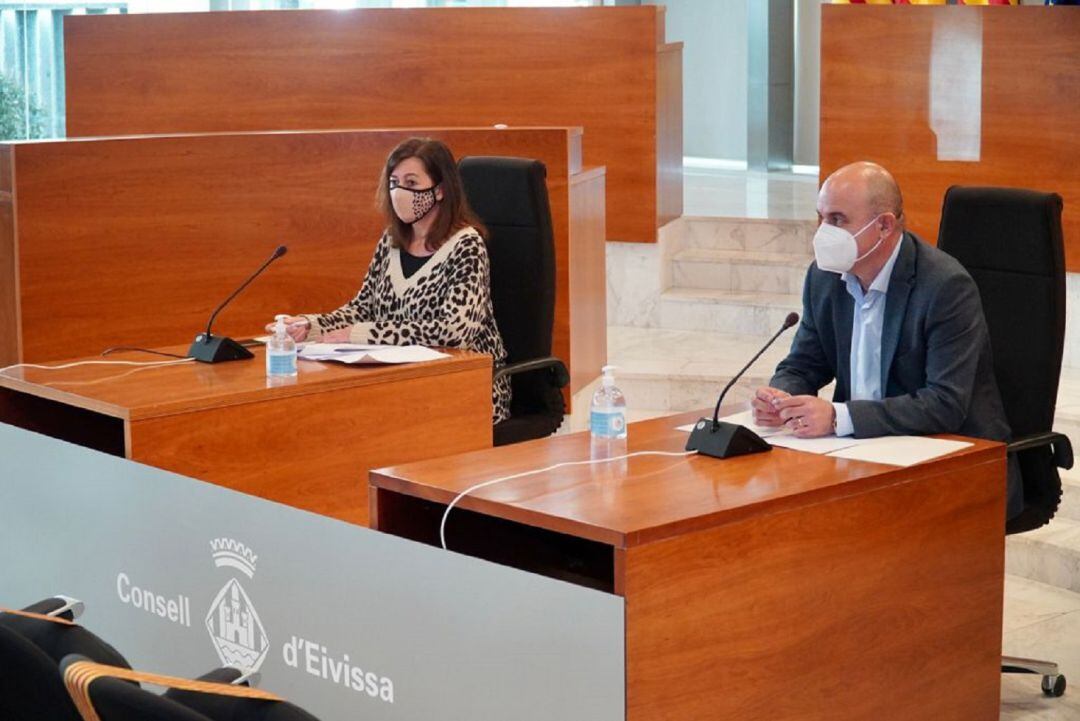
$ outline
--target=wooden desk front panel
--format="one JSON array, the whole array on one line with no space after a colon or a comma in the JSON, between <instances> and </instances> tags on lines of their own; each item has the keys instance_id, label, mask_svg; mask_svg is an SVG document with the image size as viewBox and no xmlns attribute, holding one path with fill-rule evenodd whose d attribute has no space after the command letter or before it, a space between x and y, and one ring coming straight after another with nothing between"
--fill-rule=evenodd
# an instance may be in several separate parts
<instances>
[{"instance_id":1,"label":"wooden desk front panel","mask_svg":"<svg viewBox=\"0 0 1080 721\"><path fill-rule=\"evenodd\" d=\"M236 490L361 525L368 525L367 471L389 463L430 458L492 446L490 372L488 367L318 393L134 421L128 424L128 458Z\"/></svg>"},{"instance_id":2,"label":"wooden desk front panel","mask_svg":"<svg viewBox=\"0 0 1080 721\"><path fill-rule=\"evenodd\" d=\"M569 165L581 141L577 129L428 129L195 135L32 143L4 146L0 174L12 174L16 207L0 230L0 271L5 272L0 304L3 344L1 363L46 361L95 354L113 345L163 346L186 342L205 326L209 313L281 243L291 249L221 314L214 331L236 337L255 335L278 312L317 312L335 309L357 293L383 226L374 199L381 168L391 147L410 135L429 135L446 141L458 156L488 154L539 158L546 164L556 246L556 301L553 349L573 370L579 354L594 378L605 356L606 317L583 316L591 327L579 329L571 348L569 295L571 256L571 176L582 169ZM574 269L603 278L603 205L588 204L585 222L574 221L573 242L582 246L582 260L600 264L598 270Z\"/></svg>"},{"instance_id":3,"label":"wooden desk front panel","mask_svg":"<svg viewBox=\"0 0 1080 721\"><path fill-rule=\"evenodd\" d=\"M1080 144L1075 121L1080 101L1080 75L1076 71L1080 50L1080 7L864 7L823 5L822 9L820 165L822 179L844 164L859 160L877 161L893 172L902 188L909 227L930 243L936 242L945 190L953 184L1018 187L1058 193L1064 198L1064 231L1067 269L1080 272ZM931 69L934 36L971 20L981 24L981 117L975 131L981 133L978 161L938 161L938 141L930 121ZM962 74L969 66L962 41L940 44L941 82L963 85ZM950 70L950 62L965 66Z\"/></svg>"},{"instance_id":4,"label":"wooden desk front panel","mask_svg":"<svg viewBox=\"0 0 1080 721\"><path fill-rule=\"evenodd\" d=\"M585 164L607 166L611 239L655 242L658 223L682 214L682 174L668 171L682 163L681 127L666 140L658 140L658 114L665 133L681 115L681 47L665 46L663 6L607 8L473 8L168 14L68 17L65 21L67 131L70 137L154 133L283 130L403 126L572 125L586 128ZM667 204L658 212L657 195Z\"/></svg>"},{"instance_id":5,"label":"wooden desk front panel","mask_svg":"<svg viewBox=\"0 0 1080 721\"><path fill-rule=\"evenodd\" d=\"M627 640L627 717L629 721L673 718L754 721L866 721L945 719L981 721L998 717L1004 560L1004 459L983 462L949 474L912 472L912 479L849 497L768 514L624 551Z\"/></svg>"}]
</instances>

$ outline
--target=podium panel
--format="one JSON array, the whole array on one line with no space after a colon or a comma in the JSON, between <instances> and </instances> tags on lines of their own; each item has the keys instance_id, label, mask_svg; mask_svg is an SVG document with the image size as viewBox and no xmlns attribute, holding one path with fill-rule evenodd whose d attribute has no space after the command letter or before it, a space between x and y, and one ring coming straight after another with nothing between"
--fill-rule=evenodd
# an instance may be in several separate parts
<instances>
[{"instance_id":1,"label":"podium panel","mask_svg":"<svg viewBox=\"0 0 1080 721\"><path fill-rule=\"evenodd\" d=\"M251 666L262 674L260 685L327 721L364 718L374 721L512 719L527 721L618 721L623 719L623 601L617 597L399 539L0 424L0 456L4 457L5 477L0 487L0 606L19 608L58 593L84 600L86 609L79 622L111 644L137 669L192 678L227 663Z\"/></svg>"}]
</instances>

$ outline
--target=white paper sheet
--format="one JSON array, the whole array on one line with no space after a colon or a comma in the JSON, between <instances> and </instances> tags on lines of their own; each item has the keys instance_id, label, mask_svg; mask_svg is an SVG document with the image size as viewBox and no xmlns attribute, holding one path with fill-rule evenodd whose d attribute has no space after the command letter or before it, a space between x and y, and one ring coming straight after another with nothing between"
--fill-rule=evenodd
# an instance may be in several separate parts
<instances>
[{"instance_id":1,"label":"white paper sheet","mask_svg":"<svg viewBox=\"0 0 1080 721\"><path fill-rule=\"evenodd\" d=\"M344 343L324 343L312 342L302 345L298 344L298 348L300 357L311 360L326 357L332 358L340 353L351 353L379 349L388 346Z\"/></svg>"},{"instance_id":2,"label":"white paper sheet","mask_svg":"<svg viewBox=\"0 0 1080 721\"><path fill-rule=\"evenodd\" d=\"M947 440L916 436L892 436L865 440L866 442L828 454L834 457L873 462L906 467L937 458L967 447L973 445L968 442Z\"/></svg>"},{"instance_id":3,"label":"white paper sheet","mask_svg":"<svg viewBox=\"0 0 1080 721\"><path fill-rule=\"evenodd\" d=\"M768 442L772 445L799 451L817 454L828 454L847 448L866 443L870 439L857 439L850 437L839 437L832 435L814 438L800 438L793 435L789 432L778 434L769 437Z\"/></svg>"},{"instance_id":4,"label":"white paper sheet","mask_svg":"<svg viewBox=\"0 0 1080 721\"><path fill-rule=\"evenodd\" d=\"M754 424L752 410L747 410L742 412L719 418L720 421L744 426L764 439L785 432L783 428L760 426ZM694 423L676 427L676 430L689 433L694 429Z\"/></svg>"},{"instance_id":5,"label":"white paper sheet","mask_svg":"<svg viewBox=\"0 0 1080 721\"><path fill-rule=\"evenodd\" d=\"M331 361L349 364L397 364L429 361L449 357L449 355L423 346L401 346L311 343L307 345L299 355L303 360Z\"/></svg>"}]
</instances>

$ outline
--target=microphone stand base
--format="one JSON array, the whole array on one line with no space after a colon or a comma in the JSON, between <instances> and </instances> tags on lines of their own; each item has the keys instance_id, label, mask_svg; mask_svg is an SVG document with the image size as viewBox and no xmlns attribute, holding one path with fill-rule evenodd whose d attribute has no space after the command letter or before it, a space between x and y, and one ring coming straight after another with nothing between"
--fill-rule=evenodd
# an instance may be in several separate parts
<instances>
[{"instance_id":1,"label":"microphone stand base","mask_svg":"<svg viewBox=\"0 0 1080 721\"><path fill-rule=\"evenodd\" d=\"M697 450L699 454L717 458L726 458L755 453L770 451L773 447L754 432L744 426L724 422L720 422L714 430L712 418L701 418L695 425L685 447L687 451Z\"/></svg>"},{"instance_id":2,"label":"microphone stand base","mask_svg":"<svg viewBox=\"0 0 1080 721\"><path fill-rule=\"evenodd\" d=\"M249 350L236 341L228 337L199 334L189 348L188 356L200 362L209 363L215 363L228 361L249 359L255 357Z\"/></svg>"}]
</instances>

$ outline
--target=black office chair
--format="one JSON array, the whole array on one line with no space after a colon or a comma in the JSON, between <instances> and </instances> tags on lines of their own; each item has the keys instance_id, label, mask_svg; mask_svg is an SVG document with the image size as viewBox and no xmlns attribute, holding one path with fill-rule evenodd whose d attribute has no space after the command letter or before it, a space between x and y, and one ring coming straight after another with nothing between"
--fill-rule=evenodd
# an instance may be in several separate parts
<instances>
[{"instance_id":1,"label":"black office chair","mask_svg":"<svg viewBox=\"0 0 1080 721\"><path fill-rule=\"evenodd\" d=\"M461 159L459 166L469 203L491 233L487 243L491 269L491 290L495 317L507 351L507 365L496 372L496 377L510 376L512 387L511 417L494 426L494 444L498 446L547 436L555 432L563 421L565 410L561 389L569 383L569 375L563 361L551 356L555 298L555 265L554 242L544 163L520 158L475 156Z\"/></svg>"},{"instance_id":2,"label":"black office chair","mask_svg":"<svg viewBox=\"0 0 1080 721\"><path fill-rule=\"evenodd\" d=\"M1057 468L1072 468L1074 455L1068 437L1052 431L1063 351L1065 323L1065 268L1061 220L1062 200L1059 195L1018 189L953 186L945 194L938 243L939 248L958 259L976 281L989 330L996 378L1013 438L1007 449L1019 461L1025 505L1021 514L1006 523L1007 535L1037 528L1049 522L1060 504L1062 486ZM1007 657L1002 660L1002 672L1042 674L1042 690L1048 695L1061 697L1067 684L1056 663Z\"/></svg>"},{"instance_id":3,"label":"black office chair","mask_svg":"<svg viewBox=\"0 0 1080 721\"><path fill-rule=\"evenodd\" d=\"M240 685L247 685L239 669L227 667L218 668L196 679L220 686L218 690L182 690L171 686L164 694L153 693L128 680L110 676L107 669L102 670L103 674L85 683L75 682L79 663L89 660L74 653L62 660L61 666L70 696L85 707L90 706L100 721L318 721L315 717L295 705L283 700L264 700L227 695ZM182 684L187 680L175 677L156 677L154 685Z\"/></svg>"},{"instance_id":4,"label":"black office chair","mask_svg":"<svg viewBox=\"0 0 1080 721\"><path fill-rule=\"evenodd\" d=\"M126 667L126 661L114 648L81 626L60 624L35 618L0 612L0 719L7 721L36 721L43 719L62 721L78 721L80 717L65 689L59 669L60 659L71 653L80 653L99 662ZM57 597L44 600L21 610L74 621L82 611L82 604L72 599Z\"/></svg>"}]
</instances>

